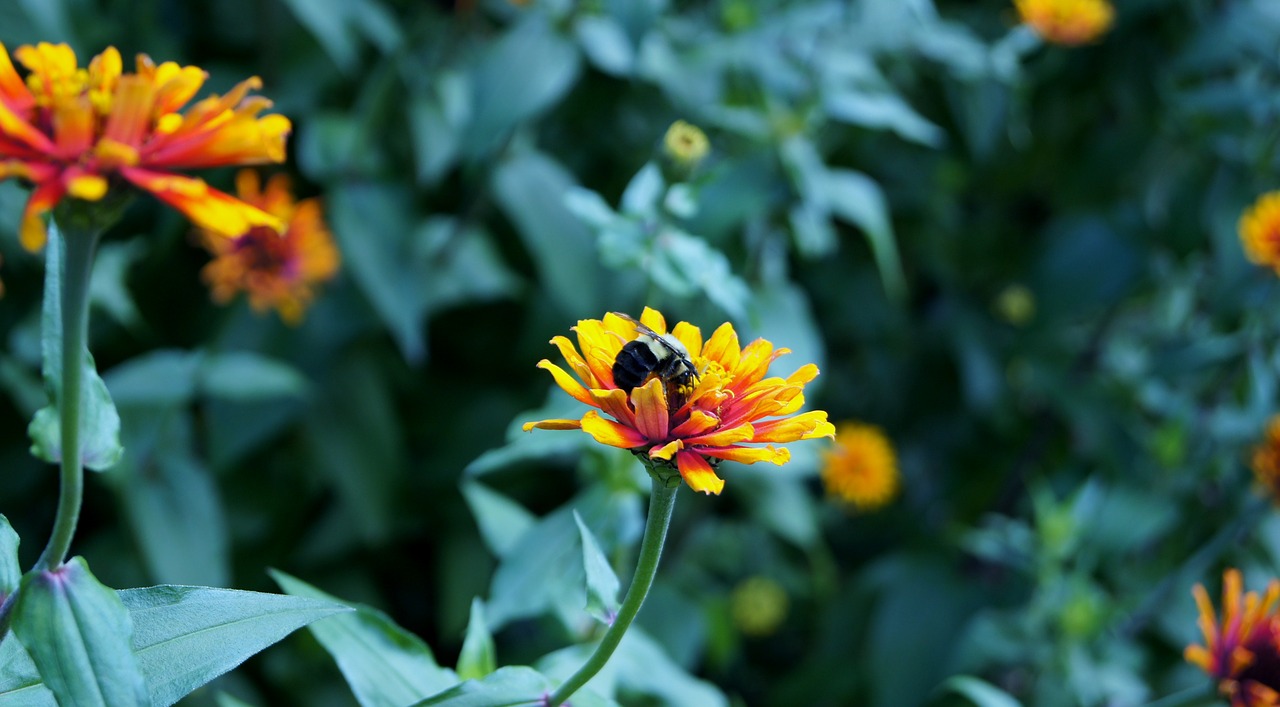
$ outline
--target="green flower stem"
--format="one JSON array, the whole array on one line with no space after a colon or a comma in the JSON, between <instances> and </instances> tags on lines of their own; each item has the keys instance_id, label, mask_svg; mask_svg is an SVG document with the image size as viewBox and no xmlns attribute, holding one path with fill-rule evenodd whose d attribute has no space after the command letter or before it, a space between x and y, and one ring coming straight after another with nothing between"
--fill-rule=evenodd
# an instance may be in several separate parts
<instances>
[{"instance_id":1,"label":"green flower stem","mask_svg":"<svg viewBox=\"0 0 1280 707\"><path fill-rule=\"evenodd\" d=\"M604 667L638 613L653 583L672 515L675 500L681 484L678 476L670 480L664 480L653 477L648 515L635 575L614 621L587 662L555 691L545 702L547 707L558 707L582 687Z\"/></svg>"},{"instance_id":2,"label":"green flower stem","mask_svg":"<svg viewBox=\"0 0 1280 707\"><path fill-rule=\"evenodd\" d=\"M102 229L89 226L78 226L74 219L61 229L64 254L61 301L61 396L56 402L60 416L61 461L60 470L60 494L52 534L34 570L50 570L59 567L66 558L77 524L83 497L83 475L81 463L81 424L82 378L88 326L88 296L94 251Z\"/></svg>"},{"instance_id":3,"label":"green flower stem","mask_svg":"<svg viewBox=\"0 0 1280 707\"><path fill-rule=\"evenodd\" d=\"M1206 681L1204 685L1186 689L1149 703L1146 707L1205 707L1219 703L1214 686Z\"/></svg>"}]
</instances>

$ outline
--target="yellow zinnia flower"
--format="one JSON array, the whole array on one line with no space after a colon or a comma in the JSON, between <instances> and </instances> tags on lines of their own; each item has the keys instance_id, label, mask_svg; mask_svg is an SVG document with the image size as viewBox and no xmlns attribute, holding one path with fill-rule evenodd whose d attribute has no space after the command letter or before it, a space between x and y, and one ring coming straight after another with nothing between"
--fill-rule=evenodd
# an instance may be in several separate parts
<instances>
[{"instance_id":1,"label":"yellow zinnia flower","mask_svg":"<svg viewBox=\"0 0 1280 707\"><path fill-rule=\"evenodd\" d=\"M580 320L576 327L578 348L563 335L551 339L577 378L544 358L537 366L550 371L558 385L576 399L595 408L578 420L555 419L526 423L523 429L584 430L600 443L633 451L656 467L677 469L687 484L696 491L719 494L725 482L714 473L720 459L749 464L764 460L780 465L791 459L789 450L772 444L832 436L835 431L823 411L794 414L804 405L803 388L819 374L816 366L808 363L787 378L765 376L772 361L790 351L759 338L742 348L731 324L722 324L705 343L700 329L682 321L670 330L670 336L684 348L697 373L686 389L672 391L659 376L651 375L634 388L622 389L614 381L614 366L624 347L642 334L635 321L611 312L599 320ZM662 337L669 333L662 313L646 307L638 323Z\"/></svg>"},{"instance_id":2,"label":"yellow zinnia flower","mask_svg":"<svg viewBox=\"0 0 1280 707\"><path fill-rule=\"evenodd\" d=\"M1074 46L1092 42L1108 30L1114 20L1114 9L1108 0L1014 0L1023 22L1031 27L1047 41L1061 45Z\"/></svg>"},{"instance_id":3,"label":"yellow zinnia flower","mask_svg":"<svg viewBox=\"0 0 1280 707\"><path fill-rule=\"evenodd\" d=\"M1280 191L1273 191L1259 197L1257 201L1243 213L1239 221L1238 229L1246 254L1250 261L1256 264L1271 267L1280 272Z\"/></svg>"},{"instance_id":4,"label":"yellow zinnia flower","mask_svg":"<svg viewBox=\"0 0 1280 707\"><path fill-rule=\"evenodd\" d=\"M252 170L242 170L237 176L237 194L245 202L270 214L287 225L282 234L263 226L254 226L230 240L217 233L204 232L203 244L217 257L202 270L202 277L209 283L214 300L224 304L240 291L247 292L252 309L261 312L274 307L286 323L297 324L314 295L314 286L333 277L339 268L340 257L324 221L318 199L308 199L295 203L287 176L279 174L271 178L262 191L258 174Z\"/></svg>"},{"instance_id":5,"label":"yellow zinnia flower","mask_svg":"<svg viewBox=\"0 0 1280 707\"><path fill-rule=\"evenodd\" d=\"M886 505L897 491L899 474L895 454L890 441L878 427L847 421L839 426L834 447L825 453L821 476L828 493L849 503L861 510L872 510Z\"/></svg>"},{"instance_id":6,"label":"yellow zinnia flower","mask_svg":"<svg viewBox=\"0 0 1280 707\"><path fill-rule=\"evenodd\" d=\"M257 115L272 104L268 99L247 94L262 84L256 76L242 82L224 96L210 96L179 112L201 88L207 76L200 68L168 62L157 65L146 55L138 54L134 73L124 73L119 51L110 47L92 60L87 68L78 68L74 52L65 43L18 47L13 56L29 71L25 81L18 75L5 47L0 43L0 179L19 177L34 183L19 230L23 246L37 251L45 241L44 215L67 196L96 203L120 180L152 194L177 209L199 227L228 236L240 235L254 226L283 227L278 218L209 187L201 180L176 174L169 170L283 161L290 121L281 115Z\"/></svg>"},{"instance_id":7,"label":"yellow zinnia flower","mask_svg":"<svg viewBox=\"0 0 1280 707\"><path fill-rule=\"evenodd\" d=\"M1230 700L1232 707L1275 707L1280 704L1280 619L1274 611L1280 595L1280 581L1272 580L1261 598L1255 591L1242 595L1242 576L1238 569L1227 569L1223 578L1222 618L1220 623L1205 588L1198 584L1192 590L1199 612L1198 625L1204 637L1204 645L1193 644L1186 647L1184 654L1186 660L1198 666L1218 682L1220 693Z\"/></svg>"}]
</instances>

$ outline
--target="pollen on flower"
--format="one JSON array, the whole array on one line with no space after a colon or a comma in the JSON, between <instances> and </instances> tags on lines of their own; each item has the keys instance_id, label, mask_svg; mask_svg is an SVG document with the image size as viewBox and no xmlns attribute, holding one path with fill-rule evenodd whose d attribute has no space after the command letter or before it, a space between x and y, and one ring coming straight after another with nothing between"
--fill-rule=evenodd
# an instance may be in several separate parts
<instances>
[{"instance_id":1,"label":"pollen on flower","mask_svg":"<svg viewBox=\"0 0 1280 707\"><path fill-rule=\"evenodd\" d=\"M828 494L850 504L860 510L873 510L888 504L897 492L899 484L899 473L895 454L892 445L880 428L855 422L845 422L838 427L835 444L824 455L821 477Z\"/></svg>"},{"instance_id":2,"label":"pollen on flower","mask_svg":"<svg viewBox=\"0 0 1280 707\"><path fill-rule=\"evenodd\" d=\"M295 203L287 176L273 176L263 190L256 172L244 169L237 178L238 196L246 202L271 214L286 224L283 233L261 225L251 225L235 238L227 238L220 233L205 231L202 235L203 244L216 257L202 270L202 277L209 284L214 301L226 303L240 292L245 292L253 309L259 313L274 308L286 323L297 324L314 297L317 285L332 278L340 266L340 257L323 218L318 200L308 199Z\"/></svg>"},{"instance_id":3,"label":"pollen on flower","mask_svg":"<svg viewBox=\"0 0 1280 707\"><path fill-rule=\"evenodd\" d=\"M631 450L656 472L670 470L696 491L719 494L725 483L715 472L722 459L748 464L765 461L780 465L790 460L789 450L779 444L831 436L836 432L823 411L798 412L804 406L803 388L819 374L816 366L808 363L786 378L767 375L771 363L789 351L761 338L742 347L731 324L722 324L705 343L700 329L683 321L669 330L661 313L647 307L638 322L611 312L599 320L580 320L575 328L577 345L562 335L552 338L570 371L543 359L537 366L549 371L557 384L572 397L592 407L580 420L553 419L526 423L523 429L582 430L602 444ZM643 327L658 337L671 336L684 348L697 374L683 400L669 400L657 360L647 379L629 390L618 387L612 371L624 347L638 338Z\"/></svg>"},{"instance_id":4,"label":"pollen on flower","mask_svg":"<svg viewBox=\"0 0 1280 707\"><path fill-rule=\"evenodd\" d=\"M31 250L42 248L45 238L44 216L66 197L92 203L102 200L117 185L130 184L175 207L200 228L237 236L248 223L279 229L284 225L267 213L210 188L200 180L173 174L171 170L280 162L285 158L284 141L291 127L287 118L277 115L258 116L271 102L247 93L261 85L257 78L248 78L223 97L209 96L181 112L204 84L205 71L171 62L156 64L146 55L137 55L134 73L125 73L119 52L110 46L81 69L69 45L42 43L18 47L12 55L27 71L25 79L18 74L6 48L0 43L0 165L0 178L21 177L34 184L21 224L22 243Z\"/></svg>"},{"instance_id":5,"label":"pollen on flower","mask_svg":"<svg viewBox=\"0 0 1280 707\"><path fill-rule=\"evenodd\" d=\"M1255 592L1243 593L1243 577L1238 569L1225 570L1223 577L1222 615L1219 619L1203 585L1195 585L1193 593L1199 613L1198 625L1204 638L1204 645L1190 644L1184 651L1185 659L1203 670L1217 682L1220 693L1229 700L1232 707L1274 707L1280 703L1280 617L1276 613L1277 601L1280 597L1280 580L1271 580L1262 596Z\"/></svg>"},{"instance_id":6,"label":"pollen on flower","mask_svg":"<svg viewBox=\"0 0 1280 707\"><path fill-rule=\"evenodd\" d=\"M1075 46L1093 42L1109 29L1114 19L1114 9L1109 0L1015 0L1016 7L1023 22L1031 27L1048 42L1068 46Z\"/></svg>"}]
</instances>

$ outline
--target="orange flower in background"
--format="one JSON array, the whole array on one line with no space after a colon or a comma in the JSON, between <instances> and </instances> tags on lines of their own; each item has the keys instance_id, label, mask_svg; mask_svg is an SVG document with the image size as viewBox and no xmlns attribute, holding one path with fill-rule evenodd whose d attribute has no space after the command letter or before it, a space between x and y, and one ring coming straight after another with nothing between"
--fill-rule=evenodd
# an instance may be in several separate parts
<instances>
[{"instance_id":1,"label":"orange flower in background","mask_svg":"<svg viewBox=\"0 0 1280 707\"><path fill-rule=\"evenodd\" d=\"M1022 21L1031 27L1048 42L1068 46L1077 46L1094 41L1109 29L1114 19L1114 9L1108 0L1014 0Z\"/></svg>"},{"instance_id":2,"label":"orange flower in background","mask_svg":"<svg viewBox=\"0 0 1280 707\"><path fill-rule=\"evenodd\" d=\"M537 366L550 371L558 385L576 399L594 408L579 420L552 419L526 423L523 429L584 430L600 443L633 451L656 466L677 469L687 484L696 491L719 494L725 482L714 473L720 459L751 464L763 460L780 465L790 460L790 450L773 444L833 436L835 431L822 410L796 414L804 404L803 387L819 374L816 366L808 363L787 378L766 377L771 362L788 351L760 338L741 348L732 324L722 324L705 343L700 329L682 321L669 331L662 313L646 307L638 323L615 313L606 314L602 320L580 320L575 328L578 346L562 335L552 338L575 377L544 358ZM686 355L696 373L680 386L652 373L633 388L621 388L615 381L615 365L628 343L646 350L675 349L667 353Z\"/></svg>"},{"instance_id":3,"label":"orange flower in background","mask_svg":"<svg viewBox=\"0 0 1280 707\"><path fill-rule=\"evenodd\" d=\"M1273 191L1259 197L1257 201L1243 213L1239 221L1238 230L1248 259L1255 264L1271 267L1280 273L1280 191Z\"/></svg>"},{"instance_id":4,"label":"orange flower in background","mask_svg":"<svg viewBox=\"0 0 1280 707\"><path fill-rule=\"evenodd\" d=\"M833 448L825 453L821 476L828 493L862 510L872 510L883 506L890 502L898 489L899 479L896 457L891 443L880 428L855 422L845 422L838 427L837 441Z\"/></svg>"},{"instance_id":5,"label":"orange flower in background","mask_svg":"<svg viewBox=\"0 0 1280 707\"><path fill-rule=\"evenodd\" d=\"M272 103L264 97L247 95L262 84L256 76L243 81L224 96L210 96L179 112L202 87L207 75L200 68L168 62L157 65L144 54L137 55L135 73L124 73L119 51L110 47L81 69L68 45L43 43L16 48L14 56L28 71L25 81L19 76L4 46L0 43L0 179L18 177L34 183L19 232L23 246L37 251L46 240L43 216L67 196L93 202L101 200L119 179L148 192L177 209L200 228L228 236L240 235L254 226L283 227L278 218L213 189L202 180L174 174L171 170L283 161L290 121L281 115L258 115Z\"/></svg>"},{"instance_id":6,"label":"orange flower in background","mask_svg":"<svg viewBox=\"0 0 1280 707\"><path fill-rule=\"evenodd\" d=\"M295 202L287 175L278 174L271 178L263 191L257 172L243 169L237 176L237 193L244 202L269 214L286 225L282 234L266 226L252 226L232 239L211 231L203 232L203 243L216 257L202 270L202 277L210 285L213 298L220 303L228 302L240 291L246 292L253 310L261 312L274 307L286 323L297 324L313 298L315 285L333 278L340 264L340 257L324 221L320 201L314 198Z\"/></svg>"},{"instance_id":7,"label":"orange flower in background","mask_svg":"<svg viewBox=\"0 0 1280 707\"><path fill-rule=\"evenodd\" d=\"M1198 624L1204 637L1205 645L1191 644L1184 651L1185 659L1200 667L1218 682L1220 692L1235 707L1274 707L1280 704L1280 642L1280 619L1274 611L1280 595L1280 580L1271 580L1263 596L1251 591L1242 595L1242 576L1238 569L1228 569L1223 576L1222 616L1220 623L1204 587L1196 584L1193 593L1200 614Z\"/></svg>"}]
</instances>

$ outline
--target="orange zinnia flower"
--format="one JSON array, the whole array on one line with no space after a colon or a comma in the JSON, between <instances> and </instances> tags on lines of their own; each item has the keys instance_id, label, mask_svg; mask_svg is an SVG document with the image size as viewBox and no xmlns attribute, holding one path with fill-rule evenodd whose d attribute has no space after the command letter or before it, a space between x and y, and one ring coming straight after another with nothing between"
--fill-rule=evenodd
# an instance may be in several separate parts
<instances>
[{"instance_id":1,"label":"orange zinnia flower","mask_svg":"<svg viewBox=\"0 0 1280 707\"><path fill-rule=\"evenodd\" d=\"M1238 230L1248 259L1256 264L1270 267L1280 272L1280 191L1272 191L1259 197L1255 203L1243 212L1238 224Z\"/></svg>"},{"instance_id":2,"label":"orange zinnia flower","mask_svg":"<svg viewBox=\"0 0 1280 707\"><path fill-rule=\"evenodd\" d=\"M1262 597L1255 592L1244 593L1242 605L1242 576L1238 569L1228 569L1223 576L1223 614L1219 623L1205 588L1197 584L1192 591L1200 613L1198 623L1206 645L1191 644L1185 650L1185 659L1201 668L1218 682L1221 694L1229 699L1233 707L1274 707L1280 704L1280 642L1280 619L1274 611L1280 595L1280 581L1272 579Z\"/></svg>"},{"instance_id":3,"label":"orange zinnia flower","mask_svg":"<svg viewBox=\"0 0 1280 707\"><path fill-rule=\"evenodd\" d=\"M247 93L262 86L257 77L244 80L224 96L210 96L179 112L201 88L207 76L200 68L168 62L157 65L146 55L137 55L135 73L124 73L119 52L110 47L80 69L73 51L65 43L18 47L13 56L29 71L25 81L18 75L4 46L0 43L0 179L19 176L35 184L22 219L20 239L28 250L39 250L45 241L44 215L68 195L89 202L100 201L119 178L175 207L201 228L233 237L254 226L283 227L278 218L211 188L201 180L174 174L170 170L283 161L290 121L282 115L258 116L272 102Z\"/></svg>"},{"instance_id":4,"label":"orange zinnia flower","mask_svg":"<svg viewBox=\"0 0 1280 707\"><path fill-rule=\"evenodd\" d=\"M228 302L238 291L245 291L254 310L260 312L274 307L286 323L297 324L314 295L314 286L333 277L339 268L340 257L323 219L319 200L314 198L295 203L287 175L279 174L269 179L264 192L257 172L243 169L237 176L237 191L241 199L287 224L283 234L264 226L253 226L238 236L229 239L217 233L205 232L203 243L217 257L202 270L202 276L210 285L213 298L220 303Z\"/></svg>"},{"instance_id":5,"label":"orange zinnia flower","mask_svg":"<svg viewBox=\"0 0 1280 707\"><path fill-rule=\"evenodd\" d=\"M1266 426L1263 440L1254 448L1251 460L1251 467L1257 482L1263 489L1275 502L1280 503L1280 414L1271 417Z\"/></svg>"},{"instance_id":6,"label":"orange zinnia flower","mask_svg":"<svg viewBox=\"0 0 1280 707\"><path fill-rule=\"evenodd\" d=\"M804 404L803 387L819 374L816 366L808 363L787 378L765 377L772 361L789 351L760 338L741 348L732 324L722 324L705 343L699 329L683 321L670 330L670 336L685 348L698 375L684 389L669 397L668 383L654 374L632 389L621 389L614 381L613 367L623 347L643 333L633 320L611 312L601 320L582 320L577 323L578 348L562 335L552 339L577 379L545 358L537 366L550 371L558 385L576 399L595 408L578 420L555 419L526 423L524 429L582 429L600 443L633 451L654 467L678 469L685 482L696 491L719 494L724 484L713 468L723 459L749 464L764 460L780 465L790 460L789 449L771 444L833 436L835 431L822 410L795 414ZM661 336L669 335L665 320L660 312L646 307L639 323Z\"/></svg>"},{"instance_id":7,"label":"orange zinnia flower","mask_svg":"<svg viewBox=\"0 0 1280 707\"><path fill-rule=\"evenodd\" d=\"M1044 39L1055 44L1070 46L1082 45L1094 41L1109 29L1114 19L1114 9L1108 0L1014 0L1023 22L1030 26Z\"/></svg>"},{"instance_id":8,"label":"orange zinnia flower","mask_svg":"<svg viewBox=\"0 0 1280 707\"><path fill-rule=\"evenodd\" d=\"M825 453L821 476L828 493L841 499L861 510L873 510L888 504L898 490L899 474L896 457L892 444L880 428L855 422L844 422L838 428L838 443Z\"/></svg>"}]
</instances>

